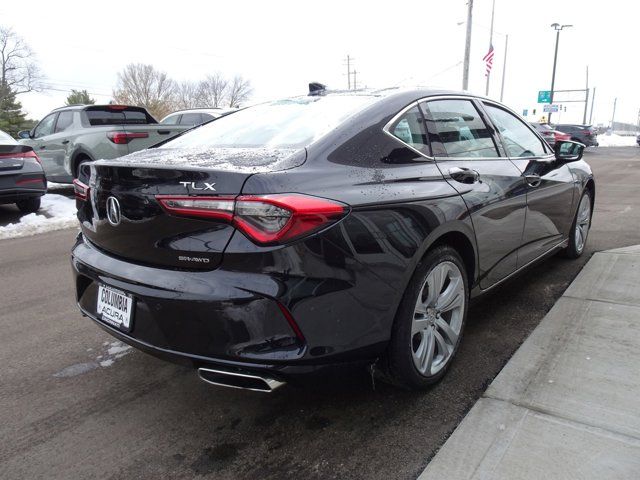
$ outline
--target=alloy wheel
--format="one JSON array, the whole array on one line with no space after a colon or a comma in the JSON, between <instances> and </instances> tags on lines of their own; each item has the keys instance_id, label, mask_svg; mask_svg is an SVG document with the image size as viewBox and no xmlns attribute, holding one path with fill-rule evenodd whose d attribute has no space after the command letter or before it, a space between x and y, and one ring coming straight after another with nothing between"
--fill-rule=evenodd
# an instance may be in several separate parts
<instances>
[{"instance_id":1,"label":"alloy wheel","mask_svg":"<svg viewBox=\"0 0 640 480\"><path fill-rule=\"evenodd\" d=\"M579 205L576 221L574 234L575 246L577 252L580 253L582 252L586 243L588 232L589 232L591 216L591 203L588 195L583 195Z\"/></svg>"},{"instance_id":2,"label":"alloy wheel","mask_svg":"<svg viewBox=\"0 0 640 480\"><path fill-rule=\"evenodd\" d=\"M436 265L428 274L420 291L415 307L411 330L411 345L414 364L417 370L424 376L433 376L448 364L455 350L461 331L466 299L464 281L462 274L457 265L447 260Z\"/></svg>"}]
</instances>

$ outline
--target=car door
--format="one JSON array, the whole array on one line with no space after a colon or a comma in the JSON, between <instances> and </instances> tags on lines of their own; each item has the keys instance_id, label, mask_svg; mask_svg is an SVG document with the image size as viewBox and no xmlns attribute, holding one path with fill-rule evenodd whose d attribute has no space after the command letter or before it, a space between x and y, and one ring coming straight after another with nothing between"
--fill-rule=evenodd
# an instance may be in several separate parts
<instances>
[{"instance_id":1,"label":"car door","mask_svg":"<svg viewBox=\"0 0 640 480\"><path fill-rule=\"evenodd\" d=\"M474 99L465 97L442 97L421 102L429 133L433 154L443 175L464 199L471 217L476 237L481 288L488 288L514 272L517 267L517 252L520 246L525 223L526 193L523 177L518 169L504 154L480 106Z\"/></svg>"},{"instance_id":2,"label":"car door","mask_svg":"<svg viewBox=\"0 0 640 480\"><path fill-rule=\"evenodd\" d=\"M47 137L46 146L47 156L50 160L52 166L50 170L55 170L55 176L68 176L70 172L67 172L65 168L65 160L70 142L70 134L74 127L74 117L75 113L71 110L60 111L56 120L53 133ZM54 174L49 175L54 177Z\"/></svg>"},{"instance_id":3,"label":"car door","mask_svg":"<svg viewBox=\"0 0 640 480\"><path fill-rule=\"evenodd\" d=\"M518 257L518 267L523 266L542 255L563 241L568 235L573 220L572 213L576 187L571 171L565 163L558 162L552 152L527 124L511 112L499 105L485 101L484 107L498 134L510 159L518 168L526 183L527 199L527 212L522 244Z\"/></svg>"},{"instance_id":4,"label":"car door","mask_svg":"<svg viewBox=\"0 0 640 480\"><path fill-rule=\"evenodd\" d=\"M48 148L48 140L53 133L58 113L54 112L43 118L34 129L32 137L27 141L25 142L33 148L41 160L46 177L59 174L53 156Z\"/></svg>"}]
</instances>

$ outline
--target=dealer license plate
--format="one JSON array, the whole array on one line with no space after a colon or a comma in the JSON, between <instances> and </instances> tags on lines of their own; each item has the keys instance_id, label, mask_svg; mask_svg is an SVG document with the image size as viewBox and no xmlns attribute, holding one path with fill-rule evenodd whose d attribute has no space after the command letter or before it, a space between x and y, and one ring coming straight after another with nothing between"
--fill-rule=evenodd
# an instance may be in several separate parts
<instances>
[{"instance_id":1,"label":"dealer license plate","mask_svg":"<svg viewBox=\"0 0 640 480\"><path fill-rule=\"evenodd\" d=\"M122 329L131 330L131 322L133 314L133 297L117 289L103 285L99 285L97 303L97 310L98 318L107 323Z\"/></svg>"}]
</instances>

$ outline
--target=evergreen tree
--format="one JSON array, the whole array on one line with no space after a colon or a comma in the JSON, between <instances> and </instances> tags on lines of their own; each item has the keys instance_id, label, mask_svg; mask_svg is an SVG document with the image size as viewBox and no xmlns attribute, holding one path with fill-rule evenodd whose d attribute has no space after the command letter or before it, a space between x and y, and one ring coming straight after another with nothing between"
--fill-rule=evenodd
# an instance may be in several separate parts
<instances>
[{"instance_id":1,"label":"evergreen tree","mask_svg":"<svg viewBox=\"0 0 640 480\"><path fill-rule=\"evenodd\" d=\"M22 105L16 99L16 95L9 86L0 84L0 131L1 129L15 138L20 130L27 128L30 123L25 117L25 115L22 111Z\"/></svg>"},{"instance_id":2,"label":"evergreen tree","mask_svg":"<svg viewBox=\"0 0 640 480\"><path fill-rule=\"evenodd\" d=\"M91 104L95 104L95 100L91 97L86 90L78 90L72 89L66 100L66 105L82 104L87 105Z\"/></svg>"}]
</instances>

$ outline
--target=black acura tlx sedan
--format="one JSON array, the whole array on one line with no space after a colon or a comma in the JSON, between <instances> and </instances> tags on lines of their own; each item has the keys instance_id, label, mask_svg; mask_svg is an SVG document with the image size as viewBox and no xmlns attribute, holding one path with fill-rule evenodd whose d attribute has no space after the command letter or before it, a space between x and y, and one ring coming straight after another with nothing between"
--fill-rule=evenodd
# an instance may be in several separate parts
<instances>
[{"instance_id":1,"label":"black acura tlx sedan","mask_svg":"<svg viewBox=\"0 0 640 480\"><path fill-rule=\"evenodd\" d=\"M75 185L81 232L71 254L78 305L81 312L118 339L152 354L196 367L202 379L214 384L267 391L317 372L354 364L372 367L395 385L422 389L442 378L460 345L470 298L489 290L538 260L560 251L572 259L584 252L595 196L595 183L578 142L557 142L555 153L523 119L499 103L467 94L428 90L331 92L316 88L308 95L250 107L187 132L157 147L117 159L84 164Z\"/></svg>"}]
</instances>

